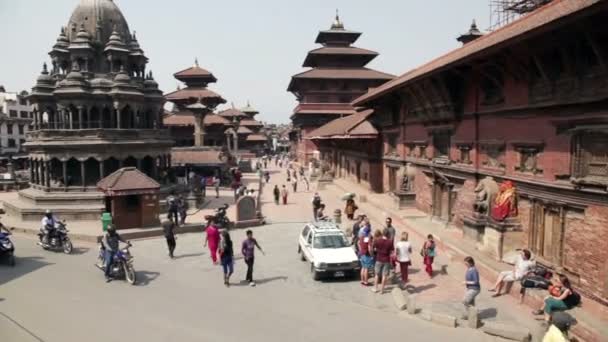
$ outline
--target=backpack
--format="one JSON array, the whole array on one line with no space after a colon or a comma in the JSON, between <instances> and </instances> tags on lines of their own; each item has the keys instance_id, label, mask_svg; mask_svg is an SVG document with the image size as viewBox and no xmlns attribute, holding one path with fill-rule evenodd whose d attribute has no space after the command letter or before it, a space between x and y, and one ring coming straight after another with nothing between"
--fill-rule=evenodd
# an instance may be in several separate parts
<instances>
[{"instance_id":1,"label":"backpack","mask_svg":"<svg viewBox=\"0 0 608 342\"><path fill-rule=\"evenodd\" d=\"M569 296L568 296L563 300L564 302L568 307L568 308L572 308L578 306L581 302L581 298L580 294L576 292L572 289L570 289L571 293Z\"/></svg>"}]
</instances>

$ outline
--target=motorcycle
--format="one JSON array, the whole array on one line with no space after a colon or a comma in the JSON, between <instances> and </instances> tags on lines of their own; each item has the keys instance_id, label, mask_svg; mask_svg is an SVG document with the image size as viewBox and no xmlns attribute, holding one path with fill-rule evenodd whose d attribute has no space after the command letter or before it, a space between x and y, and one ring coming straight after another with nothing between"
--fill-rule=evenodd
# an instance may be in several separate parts
<instances>
[{"instance_id":1,"label":"motorcycle","mask_svg":"<svg viewBox=\"0 0 608 342\"><path fill-rule=\"evenodd\" d=\"M228 229L230 228L232 224L228 217L226 212L229 206L228 204L225 204L219 208L217 208L215 214L213 215L206 215L205 218L207 221L207 225L208 225L212 222L210 221L214 221L219 228L224 228Z\"/></svg>"},{"instance_id":2,"label":"motorcycle","mask_svg":"<svg viewBox=\"0 0 608 342\"><path fill-rule=\"evenodd\" d=\"M65 254L71 254L73 247L72 243L67 233L69 232L66 227L67 227L65 221L57 221L54 228L49 234L47 241L45 243L44 238L45 232L41 230L38 234L40 242L36 243L46 250L50 249L55 250L62 249Z\"/></svg>"},{"instance_id":3,"label":"motorcycle","mask_svg":"<svg viewBox=\"0 0 608 342\"><path fill-rule=\"evenodd\" d=\"M134 258L128 249L132 246L129 242L126 247L118 250L113 259L110 269L110 276L114 278L124 278L129 284L134 285L136 281L136 274L133 266ZM98 261L96 265L100 269L105 272L105 249L101 243L99 249Z\"/></svg>"},{"instance_id":4,"label":"motorcycle","mask_svg":"<svg viewBox=\"0 0 608 342\"><path fill-rule=\"evenodd\" d=\"M0 222L0 259L6 259L9 265L13 267L15 266L15 259L14 252L15 248L12 242L9 237L11 234Z\"/></svg>"}]
</instances>

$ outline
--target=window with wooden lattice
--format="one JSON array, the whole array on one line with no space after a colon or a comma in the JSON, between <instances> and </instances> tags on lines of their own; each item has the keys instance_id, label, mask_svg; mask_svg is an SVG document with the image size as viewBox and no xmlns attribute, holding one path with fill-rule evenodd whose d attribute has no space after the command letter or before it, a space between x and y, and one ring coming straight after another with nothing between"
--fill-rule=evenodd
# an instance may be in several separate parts
<instances>
[{"instance_id":1,"label":"window with wooden lattice","mask_svg":"<svg viewBox=\"0 0 608 342\"><path fill-rule=\"evenodd\" d=\"M575 182L584 184L595 185L608 186L608 132L590 132L581 132L574 137L574 154L573 177Z\"/></svg>"}]
</instances>

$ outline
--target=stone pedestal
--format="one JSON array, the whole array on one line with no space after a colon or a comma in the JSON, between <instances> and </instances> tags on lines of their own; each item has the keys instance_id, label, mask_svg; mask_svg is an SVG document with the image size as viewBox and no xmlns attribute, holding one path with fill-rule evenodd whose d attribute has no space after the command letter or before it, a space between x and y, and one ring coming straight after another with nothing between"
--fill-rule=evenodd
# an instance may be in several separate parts
<instances>
[{"instance_id":1,"label":"stone pedestal","mask_svg":"<svg viewBox=\"0 0 608 342\"><path fill-rule=\"evenodd\" d=\"M416 193L411 191L397 191L399 192L394 192L392 195L394 202L395 208L398 209L408 208L415 207Z\"/></svg>"},{"instance_id":2,"label":"stone pedestal","mask_svg":"<svg viewBox=\"0 0 608 342\"><path fill-rule=\"evenodd\" d=\"M475 212L470 215L463 216L463 235L470 240L475 241L479 243L483 243L484 239L487 222L487 216Z\"/></svg>"},{"instance_id":3,"label":"stone pedestal","mask_svg":"<svg viewBox=\"0 0 608 342\"><path fill-rule=\"evenodd\" d=\"M186 201L188 205L188 208L194 209L193 208L199 209L203 207L204 203L204 197L201 192L198 192L190 191L186 197Z\"/></svg>"},{"instance_id":4,"label":"stone pedestal","mask_svg":"<svg viewBox=\"0 0 608 342\"><path fill-rule=\"evenodd\" d=\"M522 241L521 241L523 233L521 224L517 218L508 218L500 222L494 220L490 218L487 223L484 236L484 249L492 255L496 260L501 261L505 252L518 248L521 248Z\"/></svg>"}]
</instances>

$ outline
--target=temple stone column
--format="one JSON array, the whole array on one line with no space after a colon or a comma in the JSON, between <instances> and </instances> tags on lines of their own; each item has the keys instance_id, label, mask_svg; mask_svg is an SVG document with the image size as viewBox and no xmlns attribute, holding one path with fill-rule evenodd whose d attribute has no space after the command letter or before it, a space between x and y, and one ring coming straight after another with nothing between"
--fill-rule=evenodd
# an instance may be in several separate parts
<instances>
[{"instance_id":1,"label":"temple stone column","mask_svg":"<svg viewBox=\"0 0 608 342\"><path fill-rule=\"evenodd\" d=\"M81 129L85 128L85 125L83 120L84 118L84 106L79 106L78 109L78 113L79 127L77 128Z\"/></svg>"},{"instance_id":2,"label":"temple stone column","mask_svg":"<svg viewBox=\"0 0 608 342\"><path fill-rule=\"evenodd\" d=\"M68 118L69 122L69 126L68 126L71 131L74 127L73 122L73 110L69 109L68 112L69 117Z\"/></svg>"},{"instance_id":3,"label":"temple stone column","mask_svg":"<svg viewBox=\"0 0 608 342\"><path fill-rule=\"evenodd\" d=\"M84 161L80 161L81 177L81 179L83 190L86 186L86 180L85 175L86 177L85 170L85 163Z\"/></svg>"},{"instance_id":4,"label":"temple stone column","mask_svg":"<svg viewBox=\"0 0 608 342\"><path fill-rule=\"evenodd\" d=\"M50 161L45 161L44 164L44 178L45 178L44 182L46 187L49 188L50 188Z\"/></svg>"},{"instance_id":5,"label":"temple stone column","mask_svg":"<svg viewBox=\"0 0 608 342\"><path fill-rule=\"evenodd\" d=\"M100 160L99 163L99 167L100 179L103 179L105 177L104 172L104 160Z\"/></svg>"},{"instance_id":6,"label":"temple stone column","mask_svg":"<svg viewBox=\"0 0 608 342\"><path fill-rule=\"evenodd\" d=\"M116 126L115 128L121 129L121 117L118 104L115 104L114 111L115 111L116 121Z\"/></svg>"},{"instance_id":7,"label":"temple stone column","mask_svg":"<svg viewBox=\"0 0 608 342\"><path fill-rule=\"evenodd\" d=\"M204 136L205 132L204 131L203 116L199 115L195 115L194 126L194 130L195 146L199 147L204 145Z\"/></svg>"}]
</instances>

